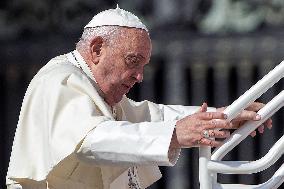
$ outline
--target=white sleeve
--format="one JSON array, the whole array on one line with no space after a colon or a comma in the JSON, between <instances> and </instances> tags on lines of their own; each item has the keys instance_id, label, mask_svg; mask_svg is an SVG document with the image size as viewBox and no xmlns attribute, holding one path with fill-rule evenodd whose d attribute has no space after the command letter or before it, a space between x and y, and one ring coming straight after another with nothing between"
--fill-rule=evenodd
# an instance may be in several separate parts
<instances>
[{"instance_id":1,"label":"white sleeve","mask_svg":"<svg viewBox=\"0 0 284 189\"><path fill-rule=\"evenodd\" d=\"M148 101L136 102L130 100L128 106L129 119L133 119L131 122L125 121L106 121L101 123L92 131L87 135L77 153L79 158L84 161L90 162L96 164L101 164L105 165L112 164L139 164L148 165L173 166L176 162L180 153L180 149L169 148L176 122L178 120L188 115L190 115L198 111L200 107L196 106L167 105L157 104ZM151 118L147 121L143 121L140 118L148 114ZM215 111L215 108L209 108L209 111Z\"/></svg>"},{"instance_id":2,"label":"white sleeve","mask_svg":"<svg viewBox=\"0 0 284 189\"><path fill-rule=\"evenodd\" d=\"M97 126L94 130L89 133L77 153L79 158L84 161L90 162L96 164L101 164L105 165L114 164L124 165L137 164L147 165L170 166L175 164L178 158L181 149L169 149L170 144L176 121L152 122L131 123L126 121L105 121Z\"/></svg>"},{"instance_id":3,"label":"white sleeve","mask_svg":"<svg viewBox=\"0 0 284 189\"><path fill-rule=\"evenodd\" d=\"M150 121L148 122L165 121L171 121L178 120L186 116L196 113L200 108L200 106L190 106L174 105L170 105L158 104L145 100L146 101L136 102L134 101L125 97L121 102L126 115L128 121L138 123L136 122ZM216 109L214 108L208 108L208 111L216 111Z\"/></svg>"},{"instance_id":4,"label":"white sleeve","mask_svg":"<svg viewBox=\"0 0 284 189\"><path fill-rule=\"evenodd\" d=\"M183 118L189 115L196 113L200 108L200 106L191 106L173 105L168 105L158 104L159 108L163 115L163 119L164 121L171 120L178 120ZM207 111L212 112L216 111L216 108L210 107L209 106Z\"/></svg>"}]
</instances>

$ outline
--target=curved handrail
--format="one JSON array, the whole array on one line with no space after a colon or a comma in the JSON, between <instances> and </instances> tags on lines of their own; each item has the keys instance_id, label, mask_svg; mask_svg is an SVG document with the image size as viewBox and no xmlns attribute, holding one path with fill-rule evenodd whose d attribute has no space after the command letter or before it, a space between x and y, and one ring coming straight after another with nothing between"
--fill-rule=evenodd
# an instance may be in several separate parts
<instances>
[{"instance_id":1,"label":"curved handrail","mask_svg":"<svg viewBox=\"0 0 284 189\"><path fill-rule=\"evenodd\" d=\"M248 90L223 111L228 116L228 120L230 121L238 115L238 113L245 109L248 105L254 101L264 93L284 76L284 60ZM240 143L241 142L240 138L242 138L242 140L252 132L259 125L265 121L268 117L265 120L263 116L261 120L256 122L249 122L234 133L226 140L225 140L223 145L222 146L215 149L212 156L212 160L221 160L225 155L227 153L233 149L231 147L230 150L223 150L227 147L231 146L232 142L232 141ZM239 133L241 135L245 137L237 137ZM263 112L259 111L258 113L260 114ZM250 129L250 127L254 127L254 129ZM269 114L268 111L267 114Z\"/></svg>"},{"instance_id":2,"label":"curved handrail","mask_svg":"<svg viewBox=\"0 0 284 189\"><path fill-rule=\"evenodd\" d=\"M278 140L264 157L256 161L251 162L245 161L221 161L222 158L243 140L254 130L261 124L270 117L282 107L284 106L284 90L283 90L260 110L257 113L261 116L261 120L257 121L249 121L243 126L234 132L232 134L229 138L225 140L223 145L215 149L212 155L210 147L200 147L199 152L199 171L200 189L213 189L211 187L223 189L249 189L256 188L260 189L267 188L267 189L278 188L284 181L284 163L267 182L257 185L227 184L221 184L217 183L217 173L233 174L244 173L248 174L261 171L267 168L277 161L281 157L284 152L284 136ZM229 106L224 111L230 121L235 118L238 114L264 93L282 78L284 77L284 61L283 61L272 70Z\"/></svg>"},{"instance_id":3,"label":"curved handrail","mask_svg":"<svg viewBox=\"0 0 284 189\"><path fill-rule=\"evenodd\" d=\"M283 61L278 65L248 90L223 111L229 117L227 118L230 122L233 119L243 110L251 103L254 101L264 93L282 78L284 77L284 61Z\"/></svg>"},{"instance_id":4,"label":"curved handrail","mask_svg":"<svg viewBox=\"0 0 284 189\"><path fill-rule=\"evenodd\" d=\"M262 118L261 120L257 121L248 121L244 126L233 132L231 136L225 140L223 145L215 149L211 157L211 160L220 160L244 139L261 124L275 113L282 107L284 106L284 91L282 91L276 96L261 109L257 112Z\"/></svg>"},{"instance_id":5,"label":"curved handrail","mask_svg":"<svg viewBox=\"0 0 284 189\"><path fill-rule=\"evenodd\" d=\"M223 184L215 183L214 185L214 189L277 189L284 181L284 164L282 164L282 165L274 174L269 180L261 184L255 185L234 184Z\"/></svg>"},{"instance_id":6,"label":"curved handrail","mask_svg":"<svg viewBox=\"0 0 284 189\"><path fill-rule=\"evenodd\" d=\"M266 169L272 165L283 155L284 151L284 136L282 136L273 146L265 156L258 160L254 161L209 161L208 164L208 169L213 172L231 174L247 174L256 173L262 171Z\"/></svg>"}]
</instances>

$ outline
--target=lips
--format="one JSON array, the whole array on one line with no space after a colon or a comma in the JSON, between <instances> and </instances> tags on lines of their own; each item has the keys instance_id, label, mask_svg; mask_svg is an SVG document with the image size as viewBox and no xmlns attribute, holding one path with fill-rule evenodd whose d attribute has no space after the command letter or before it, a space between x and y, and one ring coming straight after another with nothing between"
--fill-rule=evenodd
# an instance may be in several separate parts
<instances>
[{"instance_id":1,"label":"lips","mask_svg":"<svg viewBox=\"0 0 284 189\"><path fill-rule=\"evenodd\" d=\"M128 92L133 86L134 85L128 84L122 84L123 88L126 88L124 89Z\"/></svg>"},{"instance_id":2,"label":"lips","mask_svg":"<svg viewBox=\"0 0 284 189\"><path fill-rule=\"evenodd\" d=\"M124 88L129 90L131 87L131 86L124 84L121 85L124 87Z\"/></svg>"}]
</instances>

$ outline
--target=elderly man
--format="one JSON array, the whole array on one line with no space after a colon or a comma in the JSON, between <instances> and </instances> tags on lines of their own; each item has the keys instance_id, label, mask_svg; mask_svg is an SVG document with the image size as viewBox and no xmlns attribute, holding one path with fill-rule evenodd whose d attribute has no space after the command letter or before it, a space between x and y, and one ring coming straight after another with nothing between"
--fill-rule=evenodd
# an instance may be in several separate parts
<instances>
[{"instance_id":1,"label":"elderly man","mask_svg":"<svg viewBox=\"0 0 284 189\"><path fill-rule=\"evenodd\" d=\"M54 58L38 72L31 82L25 95L14 140L7 177L7 188L64 189L111 189L146 188L162 176L157 166L173 166L177 160L181 148L188 148L202 145L215 147L221 144L220 140L229 136L229 129L236 127L245 120L256 120L260 119L256 113L263 105L259 103L253 103L248 110L244 110L233 122L229 123L222 111L207 112L207 105L204 104L200 107L175 106L156 104L148 101L134 102L125 96L135 83L142 81L144 66L149 63L152 48L148 30L135 15L129 12L117 8L104 11L95 16L85 28L81 38L73 52ZM265 123L270 127L271 121Z\"/></svg>"}]
</instances>

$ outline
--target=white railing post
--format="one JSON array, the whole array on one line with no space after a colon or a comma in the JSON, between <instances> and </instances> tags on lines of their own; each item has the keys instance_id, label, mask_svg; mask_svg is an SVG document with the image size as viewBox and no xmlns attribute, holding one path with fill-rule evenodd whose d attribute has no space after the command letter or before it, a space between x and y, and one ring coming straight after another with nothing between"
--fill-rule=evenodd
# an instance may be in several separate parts
<instances>
[{"instance_id":1,"label":"white railing post","mask_svg":"<svg viewBox=\"0 0 284 189\"><path fill-rule=\"evenodd\" d=\"M208 163L211 159L211 147L200 147L199 150L199 180L203 182L200 182L200 189L212 189L212 178L210 172L208 168Z\"/></svg>"},{"instance_id":2,"label":"white railing post","mask_svg":"<svg viewBox=\"0 0 284 189\"><path fill-rule=\"evenodd\" d=\"M250 134L254 130L261 124L275 113L282 107L284 106L284 90L283 90L261 109L258 112L262 119L258 121L249 121L236 131L227 139L226 139L221 147L216 148L211 156L211 147L200 147L199 152L199 173L200 189L277 189L284 181L284 163L267 182L261 184L255 185L231 184L221 184L217 183L217 173L230 174L252 174L266 169L277 161L284 153L284 135L278 140L264 157L258 160L250 162L246 161L221 161L223 157ZM235 101L223 111L228 115L228 120L230 121L235 118L238 114L264 93L282 78L284 77L284 61L283 61L271 71Z\"/></svg>"}]
</instances>

